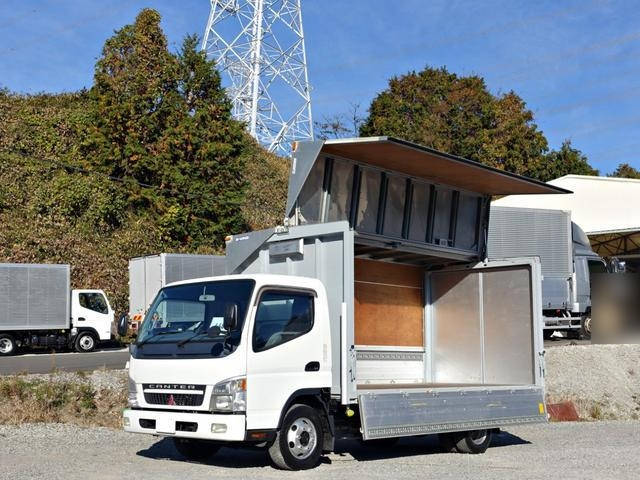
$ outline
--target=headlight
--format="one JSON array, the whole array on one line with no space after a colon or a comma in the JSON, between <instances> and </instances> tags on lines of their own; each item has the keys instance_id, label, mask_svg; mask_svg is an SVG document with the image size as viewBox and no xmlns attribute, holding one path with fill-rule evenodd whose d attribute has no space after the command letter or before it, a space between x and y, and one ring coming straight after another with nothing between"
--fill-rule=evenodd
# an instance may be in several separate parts
<instances>
[{"instance_id":1,"label":"headlight","mask_svg":"<svg viewBox=\"0 0 640 480\"><path fill-rule=\"evenodd\" d=\"M219 383L214 386L210 406L210 411L233 412L242 412L246 411L246 377L240 377L229 379Z\"/></svg>"},{"instance_id":2,"label":"headlight","mask_svg":"<svg viewBox=\"0 0 640 480\"><path fill-rule=\"evenodd\" d=\"M139 405L137 398L137 391L136 384L131 377L130 375L128 378L128 403L130 407L138 407Z\"/></svg>"}]
</instances>

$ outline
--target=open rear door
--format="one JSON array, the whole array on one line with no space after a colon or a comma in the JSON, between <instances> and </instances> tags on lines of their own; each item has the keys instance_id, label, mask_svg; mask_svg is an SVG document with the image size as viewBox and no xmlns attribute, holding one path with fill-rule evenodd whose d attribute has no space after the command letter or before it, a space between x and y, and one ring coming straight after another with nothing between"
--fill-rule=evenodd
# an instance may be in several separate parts
<instances>
[{"instance_id":1,"label":"open rear door","mask_svg":"<svg viewBox=\"0 0 640 480\"><path fill-rule=\"evenodd\" d=\"M480 263L472 266L460 267L428 273L426 282L428 345L428 371L426 376L432 383L455 383L485 385L489 384L508 385L541 385L541 369L538 361L542 347L541 288L540 264L537 257Z\"/></svg>"},{"instance_id":2,"label":"open rear door","mask_svg":"<svg viewBox=\"0 0 640 480\"><path fill-rule=\"evenodd\" d=\"M359 400L365 439L490 428L546 421L544 405L540 276L540 264L538 258L524 258L467 265L427 273L425 281L426 313L426 342L425 383L373 389L359 388Z\"/></svg>"}]
</instances>

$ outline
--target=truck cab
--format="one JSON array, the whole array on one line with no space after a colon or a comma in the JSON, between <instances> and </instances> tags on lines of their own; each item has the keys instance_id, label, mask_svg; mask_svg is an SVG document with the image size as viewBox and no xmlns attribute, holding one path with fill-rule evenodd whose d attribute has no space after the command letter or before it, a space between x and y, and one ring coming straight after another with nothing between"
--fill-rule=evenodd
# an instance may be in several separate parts
<instances>
[{"instance_id":1,"label":"truck cab","mask_svg":"<svg viewBox=\"0 0 640 480\"><path fill-rule=\"evenodd\" d=\"M328 397L331 384L331 341L325 288L318 279L273 275L233 275L174 283L162 289L149 310L141 328L136 345L132 346L129 368L129 403L133 408L125 412L125 431L180 436L179 449L191 457L196 444L189 439L239 442L255 440L256 444L273 439L282 420L283 406L290 405L299 397L312 398L320 404L323 397ZM306 431L305 436L293 435L301 452L315 449L308 443L322 441L322 431L309 419L300 431ZM158 359L163 359L164 369L157 369Z\"/></svg>"},{"instance_id":2,"label":"truck cab","mask_svg":"<svg viewBox=\"0 0 640 480\"><path fill-rule=\"evenodd\" d=\"M80 352L90 352L94 350L99 342L111 340L114 322L114 311L111 307L104 290L97 290L93 289L85 290L74 289L71 293L71 315L72 335L74 335L72 342L76 350Z\"/></svg>"}]
</instances>

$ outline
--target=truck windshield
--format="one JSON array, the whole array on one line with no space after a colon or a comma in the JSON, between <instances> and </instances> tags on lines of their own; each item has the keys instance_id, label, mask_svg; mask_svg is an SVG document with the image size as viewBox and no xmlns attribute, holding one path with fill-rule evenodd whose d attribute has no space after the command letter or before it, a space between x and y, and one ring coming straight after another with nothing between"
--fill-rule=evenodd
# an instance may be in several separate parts
<instances>
[{"instance_id":1,"label":"truck windshield","mask_svg":"<svg viewBox=\"0 0 640 480\"><path fill-rule=\"evenodd\" d=\"M234 352L240 341L242 329L255 283L253 280L227 280L193 283L164 288L158 294L149 310L141 327L135 349L131 352L137 358L166 356L175 357L222 357ZM231 331L226 331L223 325L225 308L229 305L237 305L237 327ZM207 332L212 327L219 327L213 330L218 333L212 337Z\"/></svg>"}]
</instances>

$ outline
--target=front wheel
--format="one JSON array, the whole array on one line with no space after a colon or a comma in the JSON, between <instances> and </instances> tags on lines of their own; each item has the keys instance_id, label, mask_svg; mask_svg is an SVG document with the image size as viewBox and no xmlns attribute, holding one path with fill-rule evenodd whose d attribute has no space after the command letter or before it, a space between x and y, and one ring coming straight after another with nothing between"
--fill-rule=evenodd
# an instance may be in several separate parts
<instances>
[{"instance_id":1,"label":"front wheel","mask_svg":"<svg viewBox=\"0 0 640 480\"><path fill-rule=\"evenodd\" d=\"M173 437L173 442L176 449L180 454L189 460L201 462L207 460L217 453L220 447L220 446L210 441L193 439Z\"/></svg>"},{"instance_id":2,"label":"front wheel","mask_svg":"<svg viewBox=\"0 0 640 480\"><path fill-rule=\"evenodd\" d=\"M440 434L439 438L442 448L447 452L452 452L474 454L484 453L490 445L492 434L490 430L478 430L463 432L455 432Z\"/></svg>"},{"instance_id":3,"label":"front wheel","mask_svg":"<svg viewBox=\"0 0 640 480\"><path fill-rule=\"evenodd\" d=\"M322 452L323 438L323 432L320 418L316 410L306 405L294 405L288 411L274 442L269 449L269 455L276 467L286 470L302 470L316 467Z\"/></svg>"},{"instance_id":4,"label":"front wheel","mask_svg":"<svg viewBox=\"0 0 640 480\"><path fill-rule=\"evenodd\" d=\"M0 334L0 356L7 356L15 354L17 347L15 339L11 335L5 334Z\"/></svg>"},{"instance_id":5,"label":"front wheel","mask_svg":"<svg viewBox=\"0 0 640 480\"><path fill-rule=\"evenodd\" d=\"M77 352L84 353L92 352L96 347L97 342L94 335L89 332L80 332L76 338L75 343L75 348Z\"/></svg>"}]
</instances>

